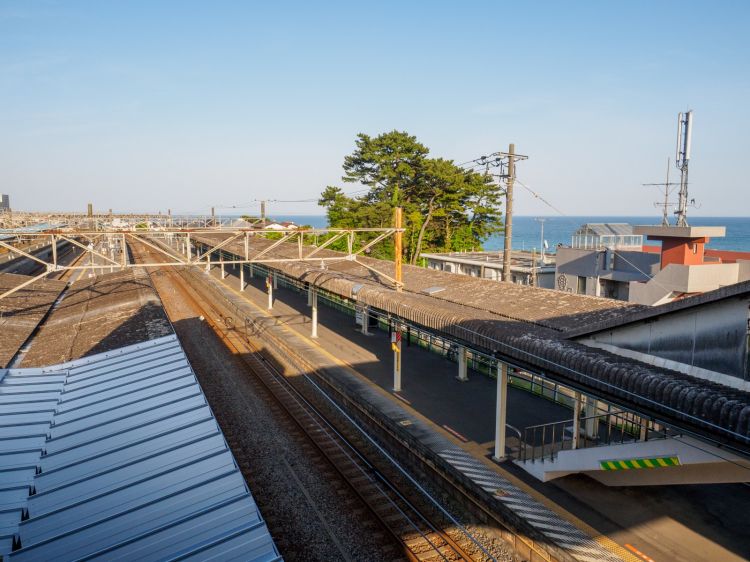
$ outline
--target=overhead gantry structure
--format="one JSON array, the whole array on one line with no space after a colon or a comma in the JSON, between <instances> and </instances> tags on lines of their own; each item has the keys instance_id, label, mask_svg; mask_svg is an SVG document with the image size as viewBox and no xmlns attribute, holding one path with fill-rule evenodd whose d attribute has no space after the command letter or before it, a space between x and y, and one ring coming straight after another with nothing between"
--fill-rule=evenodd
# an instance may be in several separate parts
<instances>
[{"instance_id":1,"label":"overhead gantry structure","mask_svg":"<svg viewBox=\"0 0 750 562\"><path fill-rule=\"evenodd\" d=\"M375 273L399 291L403 286L398 266L394 278L357 259L388 238L394 237L396 247L400 247L400 239L404 229L400 227L380 228L318 228L310 229L226 228L222 227L184 228L154 227L146 225L132 230L98 230L81 227L68 230L29 231L23 228L7 229L0 232L0 249L34 261L45 267L43 272L0 294L1 299L55 272L70 270L104 271L134 267L167 267L202 266L209 268L214 265L230 264L271 264L285 262L305 262L319 264L324 267L329 263L352 261ZM165 257L165 261L133 264L128 257L128 243L139 242ZM89 255L85 265L65 265L58 262L57 248L60 243L69 243ZM238 241L244 242L244 256L238 256L230 261L216 260L213 254ZM30 240L51 247L52 251L47 259L37 256L23 248ZM205 240L207 235L218 240L213 246L195 251L192 238L198 234ZM272 257L273 250L282 247L297 247L296 256ZM250 241L254 236L273 241L262 249L252 250ZM336 256L319 255L321 251L333 247L339 250ZM159 240L166 242L169 248L155 242Z\"/></svg>"}]
</instances>

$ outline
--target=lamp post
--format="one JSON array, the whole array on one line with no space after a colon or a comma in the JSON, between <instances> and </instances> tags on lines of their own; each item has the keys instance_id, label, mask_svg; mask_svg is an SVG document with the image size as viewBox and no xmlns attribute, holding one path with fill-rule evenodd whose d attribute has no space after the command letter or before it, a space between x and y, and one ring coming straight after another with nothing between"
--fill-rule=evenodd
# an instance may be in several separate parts
<instances>
[{"instance_id":1,"label":"lamp post","mask_svg":"<svg viewBox=\"0 0 750 562\"><path fill-rule=\"evenodd\" d=\"M540 267L545 264L544 259L544 223L547 219L538 216L535 220L539 222L541 227L540 240Z\"/></svg>"}]
</instances>

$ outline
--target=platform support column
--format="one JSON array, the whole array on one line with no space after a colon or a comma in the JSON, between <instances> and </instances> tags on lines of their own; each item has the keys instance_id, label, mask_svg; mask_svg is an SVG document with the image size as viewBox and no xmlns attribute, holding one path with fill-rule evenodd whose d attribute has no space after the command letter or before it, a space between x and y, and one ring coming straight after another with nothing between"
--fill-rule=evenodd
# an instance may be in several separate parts
<instances>
[{"instance_id":1,"label":"platform support column","mask_svg":"<svg viewBox=\"0 0 750 562\"><path fill-rule=\"evenodd\" d=\"M276 271L274 271L273 274L273 289L277 289L278 287L278 276Z\"/></svg>"},{"instance_id":2,"label":"platform support column","mask_svg":"<svg viewBox=\"0 0 750 562\"><path fill-rule=\"evenodd\" d=\"M307 306L310 307L312 306L312 294L314 287L311 283L308 283L307 290Z\"/></svg>"},{"instance_id":3,"label":"platform support column","mask_svg":"<svg viewBox=\"0 0 750 562\"><path fill-rule=\"evenodd\" d=\"M240 264L240 290L242 293L245 289L244 272L244 264Z\"/></svg>"},{"instance_id":4,"label":"platform support column","mask_svg":"<svg viewBox=\"0 0 750 562\"><path fill-rule=\"evenodd\" d=\"M318 338L318 296L317 289L312 288L312 305L311 317L312 321L311 336L313 338Z\"/></svg>"},{"instance_id":5,"label":"platform support column","mask_svg":"<svg viewBox=\"0 0 750 562\"><path fill-rule=\"evenodd\" d=\"M465 346L459 346L458 353L458 373L457 380L464 382L468 382L468 365L467 350Z\"/></svg>"},{"instance_id":6,"label":"platform support column","mask_svg":"<svg viewBox=\"0 0 750 562\"><path fill-rule=\"evenodd\" d=\"M266 285L268 294L268 310L272 310L273 306L273 285L272 281L270 277L267 277L266 281Z\"/></svg>"},{"instance_id":7,"label":"platform support column","mask_svg":"<svg viewBox=\"0 0 750 562\"><path fill-rule=\"evenodd\" d=\"M254 278L254 265L255 264L251 263L249 265L249 278L252 279Z\"/></svg>"},{"instance_id":8,"label":"platform support column","mask_svg":"<svg viewBox=\"0 0 750 562\"><path fill-rule=\"evenodd\" d=\"M401 332L399 327L394 327L394 329L391 333L391 346L394 354L393 385L393 392L400 392L402 388L401 385L401 353L402 349Z\"/></svg>"},{"instance_id":9,"label":"platform support column","mask_svg":"<svg viewBox=\"0 0 750 562\"><path fill-rule=\"evenodd\" d=\"M221 252L220 255L220 259L221 279L224 280L226 276L224 260L223 252Z\"/></svg>"},{"instance_id":10,"label":"platform support column","mask_svg":"<svg viewBox=\"0 0 750 562\"><path fill-rule=\"evenodd\" d=\"M585 418L584 428L586 437L591 438L595 438L597 435L597 431L598 421L596 417L596 400L590 396L586 396L585 409Z\"/></svg>"},{"instance_id":11,"label":"platform support column","mask_svg":"<svg viewBox=\"0 0 750 562\"><path fill-rule=\"evenodd\" d=\"M508 395L508 368L507 364L503 362L499 362L497 368L496 397L495 428L495 449L493 459L499 461L504 460L505 456L506 442L507 399Z\"/></svg>"},{"instance_id":12,"label":"platform support column","mask_svg":"<svg viewBox=\"0 0 750 562\"><path fill-rule=\"evenodd\" d=\"M581 394L577 391L574 396L575 396L573 408L573 432L572 449L574 450L579 448L580 430L580 420L581 398Z\"/></svg>"},{"instance_id":13,"label":"platform support column","mask_svg":"<svg viewBox=\"0 0 750 562\"><path fill-rule=\"evenodd\" d=\"M369 335L369 307L363 305L362 312L362 320L361 333L364 335Z\"/></svg>"}]
</instances>

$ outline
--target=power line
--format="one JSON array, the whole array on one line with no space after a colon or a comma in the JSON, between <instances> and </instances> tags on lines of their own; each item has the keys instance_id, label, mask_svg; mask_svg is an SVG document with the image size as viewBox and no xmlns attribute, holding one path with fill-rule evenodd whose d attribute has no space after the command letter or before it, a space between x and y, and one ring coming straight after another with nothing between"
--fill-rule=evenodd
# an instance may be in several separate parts
<instances>
[{"instance_id":1,"label":"power line","mask_svg":"<svg viewBox=\"0 0 750 562\"><path fill-rule=\"evenodd\" d=\"M550 203L538 193L516 178L516 182L523 187L538 199L548 206L563 217L567 219L571 224L575 224L577 226L581 226L574 222L571 218L558 208ZM645 276L647 279L651 280L661 288L669 292L669 289L654 279L653 275L643 270L624 256L621 251L619 253L615 248L614 252L617 256L631 266L637 271Z\"/></svg>"}]
</instances>

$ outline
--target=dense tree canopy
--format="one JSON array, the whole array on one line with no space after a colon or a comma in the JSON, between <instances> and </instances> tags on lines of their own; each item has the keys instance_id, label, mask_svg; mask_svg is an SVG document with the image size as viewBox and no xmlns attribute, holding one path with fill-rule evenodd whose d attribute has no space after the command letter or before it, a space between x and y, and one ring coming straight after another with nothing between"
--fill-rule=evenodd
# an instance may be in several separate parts
<instances>
[{"instance_id":1,"label":"dense tree canopy","mask_svg":"<svg viewBox=\"0 0 750 562\"><path fill-rule=\"evenodd\" d=\"M493 233L502 231L500 206L501 192L488 176L462 169L449 160L428 157L429 150L406 132L392 131L373 138L364 134L358 134L353 153L345 157L343 182L362 184L364 193L357 196L346 195L340 187L328 186L321 195L319 204L327 209L328 222L331 227L387 227L392 225L393 209L397 206L403 207L405 220L404 247L404 258L415 264L423 251L456 251L481 248L482 242ZM379 257L393 258L393 245L391 241L382 245L373 253Z\"/></svg>"}]
</instances>

